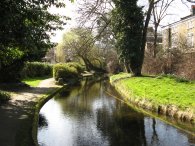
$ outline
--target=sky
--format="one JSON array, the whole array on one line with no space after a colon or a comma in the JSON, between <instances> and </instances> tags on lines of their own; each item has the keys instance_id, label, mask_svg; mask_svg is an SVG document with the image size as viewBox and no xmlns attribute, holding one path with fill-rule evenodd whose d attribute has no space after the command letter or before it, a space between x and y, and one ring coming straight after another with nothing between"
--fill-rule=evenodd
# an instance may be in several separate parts
<instances>
[{"instance_id":1,"label":"sky","mask_svg":"<svg viewBox=\"0 0 195 146\"><path fill-rule=\"evenodd\" d=\"M79 15L77 11L79 5L78 4L79 1L83 1L81 0L76 0L74 1L76 2L72 3L68 0L64 0L66 5L66 7L64 8L59 8L51 7L48 11L54 14L58 14L70 17L71 19L72 20L68 20L66 25L64 26L64 30L59 30L55 32L56 34L56 35L51 37L51 41L54 42L60 42L64 33L70 30L70 28L76 27L77 25L76 19L78 16ZM162 22L161 25L164 26L179 20L181 20L179 19L188 15L190 15L191 4L188 2L187 1L184 5L181 1L181 0L175 0L172 4L172 5L169 9L167 13L172 15L167 16ZM138 0L138 4L141 5L145 5L146 0ZM182 0L184 1L186 1L187 0Z\"/></svg>"},{"instance_id":2,"label":"sky","mask_svg":"<svg viewBox=\"0 0 195 146\"><path fill-rule=\"evenodd\" d=\"M66 5L66 7L65 8L61 8L51 7L49 10L50 13L55 14L59 14L63 16L66 16L71 18L72 19L65 22L68 23L64 26L64 30L58 30L54 32L56 35L51 37L51 41L54 42L60 42L64 33L70 30L70 28L76 27L77 24L76 19L78 16L78 12L76 11L78 7L78 2L76 1L80 1L79 0L75 0L74 4L73 2L72 4L69 0L64 0Z\"/></svg>"}]
</instances>

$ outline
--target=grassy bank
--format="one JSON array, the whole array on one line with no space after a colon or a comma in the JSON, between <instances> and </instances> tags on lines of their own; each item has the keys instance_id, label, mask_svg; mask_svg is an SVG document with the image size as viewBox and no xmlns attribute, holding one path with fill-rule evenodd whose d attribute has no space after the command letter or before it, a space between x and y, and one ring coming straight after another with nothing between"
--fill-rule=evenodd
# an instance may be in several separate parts
<instances>
[{"instance_id":1,"label":"grassy bank","mask_svg":"<svg viewBox=\"0 0 195 146\"><path fill-rule=\"evenodd\" d=\"M110 81L120 93L126 97L126 99L131 101L145 108L154 110L171 116L176 117L183 119L190 119L190 120L194 119L195 111L195 82L186 81L186 80L177 78L172 76L147 77L130 77L129 79L130 74L117 74L119 75L114 75L110 77Z\"/></svg>"},{"instance_id":2,"label":"grassy bank","mask_svg":"<svg viewBox=\"0 0 195 146\"><path fill-rule=\"evenodd\" d=\"M37 87L41 81L42 81L46 79L51 77L46 76L48 77L35 77L23 79L22 82L26 83L27 84L32 87Z\"/></svg>"}]
</instances>

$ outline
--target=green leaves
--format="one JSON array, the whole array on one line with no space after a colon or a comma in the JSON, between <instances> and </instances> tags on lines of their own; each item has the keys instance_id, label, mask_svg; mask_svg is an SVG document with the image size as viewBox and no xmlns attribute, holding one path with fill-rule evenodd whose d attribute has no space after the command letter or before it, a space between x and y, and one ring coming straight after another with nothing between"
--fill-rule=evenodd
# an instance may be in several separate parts
<instances>
[{"instance_id":1,"label":"green leaves","mask_svg":"<svg viewBox=\"0 0 195 146\"><path fill-rule=\"evenodd\" d=\"M0 64L8 65L12 63L16 60L21 59L23 57L24 53L17 48L8 48L5 50L0 50Z\"/></svg>"},{"instance_id":2,"label":"green leaves","mask_svg":"<svg viewBox=\"0 0 195 146\"><path fill-rule=\"evenodd\" d=\"M141 8L137 6L137 0L130 0L132 1L126 0L113 0L115 7L112 12L112 23L111 21L113 31L117 40L117 48L120 50L121 54L120 56L123 61L127 62L130 66L132 71L135 70L132 68L140 66L139 65L140 55L141 52L140 47L141 49L141 44L143 25L143 15L142 10Z\"/></svg>"},{"instance_id":3,"label":"green leaves","mask_svg":"<svg viewBox=\"0 0 195 146\"><path fill-rule=\"evenodd\" d=\"M1 13L0 22L0 75L7 75L6 71L7 72L11 71L13 72L13 68L20 68L24 61L33 60L40 60L45 54L48 48L54 47L54 44L50 42L50 37L52 32L58 29L62 29L62 28L65 23L61 16L49 13L48 8L52 6L57 7L65 7L65 3L63 1L53 0L1 0L0 7L0 15ZM10 72L10 76L14 77L13 76ZM16 62L17 59L17 64Z\"/></svg>"}]
</instances>

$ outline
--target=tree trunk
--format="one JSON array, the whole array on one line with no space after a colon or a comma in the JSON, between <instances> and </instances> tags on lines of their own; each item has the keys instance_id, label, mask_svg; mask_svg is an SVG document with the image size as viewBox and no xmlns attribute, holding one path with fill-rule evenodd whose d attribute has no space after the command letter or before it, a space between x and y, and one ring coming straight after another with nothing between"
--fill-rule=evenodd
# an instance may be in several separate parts
<instances>
[{"instance_id":1,"label":"tree trunk","mask_svg":"<svg viewBox=\"0 0 195 146\"><path fill-rule=\"evenodd\" d=\"M130 67L132 72L132 76L142 76L141 72L142 66L141 66L138 64L136 65L132 63L131 65L130 63Z\"/></svg>"},{"instance_id":2,"label":"tree trunk","mask_svg":"<svg viewBox=\"0 0 195 146\"><path fill-rule=\"evenodd\" d=\"M146 43L147 31L151 15L152 10L154 5L154 0L150 0L149 3L150 3L149 6L147 13L146 20L144 25L142 39L140 51L140 55L138 67L136 67L135 71L134 75L135 74L136 77L138 75L139 76L141 75L141 71L144 60L145 48Z\"/></svg>"},{"instance_id":3,"label":"tree trunk","mask_svg":"<svg viewBox=\"0 0 195 146\"><path fill-rule=\"evenodd\" d=\"M86 69L89 70L93 70L99 72L105 72L107 71L103 69L95 66L89 61L90 60L84 57L81 57L83 60L86 66Z\"/></svg>"},{"instance_id":4,"label":"tree trunk","mask_svg":"<svg viewBox=\"0 0 195 146\"><path fill-rule=\"evenodd\" d=\"M157 36L158 24L155 24L154 37L153 50L153 57L156 58L157 50Z\"/></svg>"},{"instance_id":5,"label":"tree trunk","mask_svg":"<svg viewBox=\"0 0 195 146\"><path fill-rule=\"evenodd\" d=\"M129 65L126 61L125 59L124 62L125 72L130 73L131 71Z\"/></svg>"}]
</instances>

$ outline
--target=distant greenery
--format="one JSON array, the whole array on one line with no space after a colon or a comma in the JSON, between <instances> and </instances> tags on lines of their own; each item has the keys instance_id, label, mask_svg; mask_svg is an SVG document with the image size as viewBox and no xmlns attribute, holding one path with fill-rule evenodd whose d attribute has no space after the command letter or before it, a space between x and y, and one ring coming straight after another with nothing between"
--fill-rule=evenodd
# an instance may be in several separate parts
<instances>
[{"instance_id":1,"label":"distant greenery","mask_svg":"<svg viewBox=\"0 0 195 146\"><path fill-rule=\"evenodd\" d=\"M23 69L21 73L22 78L26 78L39 77L52 76L52 74L53 66L51 64L39 62L26 62Z\"/></svg>"},{"instance_id":2,"label":"distant greenery","mask_svg":"<svg viewBox=\"0 0 195 146\"><path fill-rule=\"evenodd\" d=\"M84 71L86 69L85 66L81 65L80 63L74 62L70 62L66 63L68 66L76 68L77 72L80 73Z\"/></svg>"},{"instance_id":3,"label":"distant greenery","mask_svg":"<svg viewBox=\"0 0 195 146\"><path fill-rule=\"evenodd\" d=\"M60 78L61 78L65 81L72 79L76 79L79 78L81 72L83 72L85 68L84 68L80 65L77 63L66 63L62 64L58 64L54 65L53 70L53 75L56 81L57 80Z\"/></svg>"},{"instance_id":4,"label":"distant greenery","mask_svg":"<svg viewBox=\"0 0 195 146\"><path fill-rule=\"evenodd\" d=\"M10 100L11 96L9 93L2 91L0 91L0 104L3 103L8 102L6 101Z\"/></svg>"},{"instance_id":5,"label":"distant greenery","mask_svg":"<svg viewBox=\"0 0 195 146\"><path fill-rule=\"evenodd\" d=\"M175 105L182 109L191 108L195 110L195 81L191 82L184 79L181 79L174 76L168 75L164 76L152 77L134 77L118 80L117 85L120 85L120 89L124 91L129 93L129 97L131 97L139 99L146 99L150 101L156 105ZM114 75L110 77L111 82L115 81L116 79L123 78L128 76L128 74L120 74L118 75Z\"/></svg>"},{"instance_id":6,"label":"distant greenery","mask_svg":"<svg viewBox=\"0 0 195 146\"><path fill-rule=\"evenodd\" d=\"M104 72L105 70L103 67L104 62L105 62L103 54L103 49L99 49L101 48L94 42L96 40L94 35L91 29L79 27L78 28L74 28L72 29L68 32L64 34L62 42L56 47L57 49L56 55L56 59L60 62L78 61L79 60L85 64L87 70L94 70L98 72Z\"/></svg>"},{"instance_id":7,"label":"distant greenery","mask_svg":"<svg viewBox=\"0 0 195 146\"><path fill-rule=\"evenodd\" d=\"M31 86L32 87L37 87L41 81L46 80L44 79L50 78L48 76L46 77L41 77L27 78L22 80L22 82L23 82Z\"/></svg>"}]
</instances>

